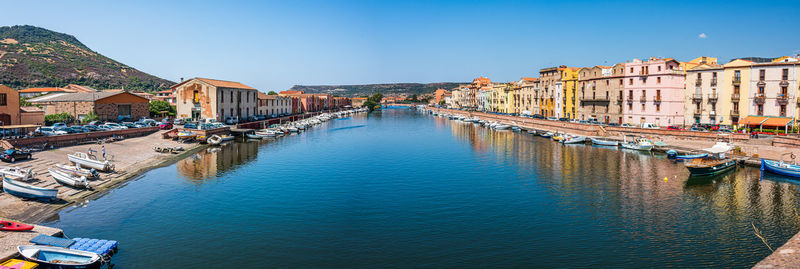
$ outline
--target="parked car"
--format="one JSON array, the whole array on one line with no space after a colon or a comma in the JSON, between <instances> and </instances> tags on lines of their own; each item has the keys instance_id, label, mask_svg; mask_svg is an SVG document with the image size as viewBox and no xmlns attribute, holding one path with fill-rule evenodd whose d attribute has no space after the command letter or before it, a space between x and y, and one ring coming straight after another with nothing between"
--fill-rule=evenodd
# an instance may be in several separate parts
<instances>
[{"instance_id":1,"label":"parked car","mask_svg":"<svg viewBox=\"0 0 800 269\"><path fill-rule=\"evenodd\" d=\"M86 130L91 132L92 131L96 131L100 130L97 125L86 124L88 125L84 125L83 128L86 129Z\"/></svg>"},{"instance_id":2,"label":"parked car","mask_svg":"<svg viewBox=\"0 0 800 269\"><path fill-rule=\"evenodd\" d=\"M658 129L660 128L656 125L651 123L642 123L640 126L640 128L649 129Z\"/></svg>"},{"instance_id":3,"label":"parked car","mask_svg":"<svg viewBox=\"0 0 800 269\"><path fill-rule=\"evenodd\" d=\"M594 120L596 121L591 121L588 123L595 125L602 125L602 122L598 121Z\"/></svg>"},{"instance_id":4,"label":"parked car","mask_svg":"<svg viewBox=\"0 0 800 269\"><path fill-rule=\"evenodd\" d=\"M708 130L702 127L693 127L688 130L692 131L708 131Z\"/></svg>"},{"instance_id":5,"label":"parked car","mask_svg":"<svg viewBox=\"0 0 800 269\"><path fill-rule=\"evenodd\" d=\"M536 119L545 119L545 117L543 115L539 114L534 114L532 117Z\"/></svg>"},{"instance_id":6,"label":"parked car","mask_svg":"<svg viewBox=\"0 0 800 269\"><path fill-rule=\"evenodd\" d=\"M620 127L629 128L635 127L633 125L626 123L624 123L620 125Z\"/></svg>"},{"instance_id":7,"label":"parked car","mask_svg":"<svg viewBox=\"0 0 800 269\"><path fill-rule=\"evenodd\" d=\"M174 128L173 124L168 121L162 121L158 126L160 130L169 130Z\"/></svg>"},{"instance_id":8,"label":"parked car","mask_svg":"<svg viewBox=\"0 0 800 269\"><path fill-rule=\"evenodd\" d=\"M95 127L99 130L97 131L107 131L116 130L111 127L107 125L103 124L104 125L99 125Z\"/></svg>"},{"instance_id":9,"label":"parked car","mask_svg":"<svg viewBox=\"0 0 800 269\"><path fill-rule=\"evenodd\" d=\"M152 119L147 118L143 118L136 122L137 123L139 123L145 125L145 127L150 126L157 126L158 124L158 122Z\"/></svg>"},{"instance_id":10,"label":"parked car","mask_svg":"<svg viewBox=\"0 0 800 269\"><path fill-rule=\"evenodd\" d=\"M135 128L140 128L151 127L148 124L144 123L136 122L138 123L134 123Z\"/></svg>"},{"instance_id":11,"label":"parked car","mask_svg":"<svg viewBox=\"0 0 800 269\"><path fill-rule=\"evenodd\" d=\"M35 131L35 133L39 133L48 136L59 135L63 135L68 133L66 131L58 130L57 130L52 127L48 127L44 126L42 127L38 127Z\"/></svg>"},{"instance_id":12,"label":"parked car","mask_svg":"<svg viewBox=\"0 0 800 269\"><path fill-rule=\"evenodd\" d=\"M13 163L17 161L18 160L26 159L30 159L31 157L31 153L17 149L7 149L9 150L5 150L1 155L0 153L0 159L1 159L6 162L10 162Z\"/></svg>"},{"instance_id":13,"label":"parked car","mask_svg":"<svg viewBox=\"0 0 800 269\"><path fill-rule=\"evenodd\" d=\"M558 121L558 118L554 117L548 117L547 120L556 121Z\"/></svg>"},{"instance_id":14,"label":"parked car","mask_svg":"<svg viewBox=\"0 0 800 269\"><path fill-rule=\"evenodd\" d=\"M60 128L67 127L67 124L65 123L55 123L50 127L56 128Z\"/></svg>"},{"instance_id":15,"label":"parked car","mask_svg":"<svg viewBox=\"0 0 800 269\"><path fill-rule=\"evenodd\" d=\"M103 124L113 130L117 130L128 129L128 127L116 123L110 122L106 122L108 123Z\"/></svg>"},{"instance_id":16,"label":"parked car","mask_svg":"<svg viewBox=\"0 0 800 269\"><path fill-rule=\"evenodd\" d=\"M175 125L183 125L185 124L185 120L183 119L179 119L181 118L177 119L172 123Z\"/></svg>"},{"instance_id":17,"label":"parked car","mask_svg":"<svg viewBox=\"0 0 800 269\"><path fill-rule=\"evenodd\" d=\"M81 126L73 126L68 128L68 129L72 131L69 133L84 133L88 131Z\"/></svg>"},{"instance_id":18,"label":"parked car","mask_svg":"<svg viewBox=\"0 0 800 269\"><path fill-rule=\"evenodd\" d=\"M183 128L188 129L197 129L198 127L199 126L195 123L185 123L183 127Z\"/></svg>"},{"instance_id":19,"label":"parked car","mask_svg":"<svg viewBox=\"0 0 800 269\"><path fill-rule=\"evenodd\" d=\"M614 122L610 122L609 124L608 122L608 126L615 127L619 126L619 124Z\"/></svg>"},{"instance_id":20,"label":"parked car","mask_svg":"<svg viewBox=\"0 0 800 269\"><path fill-rule=\"evenodd\" d=\"M668 125L667 130L682 130L684 129L676 126L669 126Z\"/></svg>"},{"instance_id":21,"label":"parked car","mask_svg":"<svg viewBox=\"0 0 800 269\"><path fill-rule=\"evenodd\" d=\"M562 117L563 118L558 118L559 121L565 122L569 120L570 119L566 118Z\"/></svg>"},{"instance_id":22,"label":"parked car","mask_svg":"<svg viewBox=\"0 0 800 269\"><path fill-rule=\"evenodd\" d=\"M232 116L227 116L229 117L225 117L225 123L229 125L234 125L239 123L239 121L238 117Z\"/></svg>"},{"instance_id":23,"label":"parked car","mask_svg":"<svg viewBox=\"0 0 800 269\"><path fill-rule=\"evenodd\" d=\"M589 122L585 120L582 120L577 123L585 124L589 124Z\"/></svg>"},{"instance_id":24,"label":"parked car","mask_svg":"<svg viewBox=\"0 0 800 269\"><path fill-rule=\"evenodd\" d=\"M103 122L101 121L92 121L90 122L86 125L98 126L103 124Z\"/></svg>"}]
</instances>

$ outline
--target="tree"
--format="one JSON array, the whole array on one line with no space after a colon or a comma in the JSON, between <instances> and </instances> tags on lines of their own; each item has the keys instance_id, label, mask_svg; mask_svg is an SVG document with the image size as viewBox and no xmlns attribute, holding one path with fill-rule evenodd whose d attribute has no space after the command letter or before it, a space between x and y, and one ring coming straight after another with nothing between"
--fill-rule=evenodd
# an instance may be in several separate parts
<instances>
[{"instance_id":1,"label":"tree","mask_svg":"<svg viewBox=\"0 0 800 269\"><path fill-rule=\"evenodd\" d=\"M85 117L81 119L81 123L84 124L88 123L92 121L96 121L99 120L99 116L93 111L90 111Z\"/></svg>"},{"instance_id":2,"label":"tree","mask_svg":"<svg viewBox=\"0 0 800 269\"><path fill-rule=\"evenodd\" d=\"M163 111L167 111L168 113L167 114L171 116L175 115L176 111L176 108L168 103L167 101L159 100L154 100L149 103L149 109L151 118L152 117L157 117L161 115Z\"/></svg>"},{"instance_id":3,"label":"tree","mask_svg":"<svg viewBox=\"0 0 800 269\"><path fill-rule=\"evenodd\" d=\"M440 100L439 105L444 106L446 105L446 101L444 100Z\"/></svg>"},{"instance_id":4,"label":"tree","mask_svg":"<svg viewBox=\"0 0 800 269\"><path fill-rule=\"evenodd\" d=\"M45 124L47 125L51 125L55 123L64 123L69 124L73 122L74 118L71 114L67 113L61 113L57 114L53 114L47 115L45 117Z\"/></svg>"},{"instance_id":5,"label":"tree","mask_svg":"<svg viewBox=\"0 0 800 269\"><path fill-rule=\"evenodd\" d=\"M380 108L380 104L383 97L384 96L380 93L376 93L366 99L368 100L364 102L364 106L368 108L370 112Z\"/></svg>"},{"instance_id":6,"label":"tree","mask_svg":"<svg viewBox=\"0 0 800 269\"><path fill-rule=\"evenodd\" d=\"M274 91L270 91L269 90L268 95L277 95L278 93Z\"/></svg>"}]
</instances>

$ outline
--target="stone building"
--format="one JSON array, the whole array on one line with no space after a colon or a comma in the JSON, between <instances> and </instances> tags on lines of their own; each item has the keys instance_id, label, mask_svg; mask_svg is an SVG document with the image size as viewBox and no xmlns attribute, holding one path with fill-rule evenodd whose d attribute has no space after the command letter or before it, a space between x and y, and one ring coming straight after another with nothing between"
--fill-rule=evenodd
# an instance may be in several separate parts
<instances>
[{"instance_id":1,"label":"stone building","mask_svg":"<svg viewBox=\"0 0 800 269\"><path fill-rule=\"evenodd\" d=\"M273 115L286 115L291 114L292 106L292 98L287 96L271 95L260 92L258 94L258 115L270 116Z\"/></svg>"},{"instance_id":2,"label":"stone building","mask_svg":"<svg viewBox=\"0 0 800 269\"><path fill-rule=\"evenodd\" d=\"M725 109L730 107L730 100L728 95L723 93L723 66L718 65L715 58L710 58L714 61L703 62L686 70L686 88L684 100L684 121L681 125L688 127L694 124L731 124L729 110ZM720 96L724 97L721 101Z\"/></svg>"},{"instance_id":3,"label":"stone building","mask_svg":"<svg viewBox=\"0 0 800 269\"><path fill-rule=\"evenodd\" d=\"M89 113L93 112L98 115L99 120L106 121L136 120L145 117L149 117L149 101L145 98L129 92L80 92L76 93L67 93L51 94L30 99L28 101L33 104L43 106L46 115L64 113L71 114L76 120L80 120L87 116Z\"/></svg>"},{"instance_id":4,"label":"stone building","mask_svg":"<svg viewBox=\"0 0 800 269\"><path fill-rule=\"evenodd\" d=\"M613 66L598 66L583 68L579 71L578 91L577 119L582 120L596 120L605 123L615 123L619 124L623 123L624 111L623 112L624 70L624 64L617 64Z\"/></svg>"},{"instance_id":5,"label":"stone building","mask_svg":"<svg viewBox=\"0 0 800 269\"><path fill-rule=\"evenodd\" d=\"M3 85L0 85L0 125L15 125L20 124L20 93L15 90Z\"/></svg>"},{"instance_id":6,"label":"stone building","mask_svg":"<svg viewBox=\"0 0 800 269\"><path fill-rule=\"evenodd\" d=\"M225 117L232 116L241 119L257 115L258 91L253 88L238 82L220 80L204 78L193 78L177 84L171 87L175 91L177 118L181 118L197 120L204 119L214 119L218 121L224 121Z\"/></svg>"}]
</instances>

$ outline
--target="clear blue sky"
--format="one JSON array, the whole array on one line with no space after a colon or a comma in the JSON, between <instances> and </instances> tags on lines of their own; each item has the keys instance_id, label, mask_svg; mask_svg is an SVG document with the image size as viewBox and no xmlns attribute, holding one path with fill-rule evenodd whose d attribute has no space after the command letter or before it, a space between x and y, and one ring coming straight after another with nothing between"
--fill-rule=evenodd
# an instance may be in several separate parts
<instances>
[{"instance_id":1,"label":"clear blue sky","mask_svg":"<svg viewBox=\"0 0 800 269\"><path fill-rule=\"evenodd\" d=\"M725 61L734 57L787 55L800 52L800 20L795 16L800 10L800 3L792 1L671 1L644 3L621 1L344 1L80 1L4 1L0 19L0 25L34 25L74 35L89 47L105 55L141 70L173 81L196 76L239 81L264 91L286 89L295 84L362 84L367 83L468 81L477 76L488 76L494 81L511 81L523 76L537 76L540 68L562 64L576 67L609 64L653 56L688 60L701 55L717 57Z\"/></svg>"}]
</instances>

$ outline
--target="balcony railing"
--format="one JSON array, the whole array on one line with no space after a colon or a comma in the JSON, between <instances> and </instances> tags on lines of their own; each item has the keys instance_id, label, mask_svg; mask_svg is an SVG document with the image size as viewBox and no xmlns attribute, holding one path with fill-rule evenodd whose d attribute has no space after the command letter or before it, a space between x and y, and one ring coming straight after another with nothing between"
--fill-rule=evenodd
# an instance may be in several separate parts
<instances>
[{"instance_id":1,"label":"balcony railing","mask_svg":"<svg viewBox=\"0 0 800 269\"><path fill-rule=\"evenodd\" d=\"M640 98L640 102L642 103L646 103L647 100L645 96L643 96Z\"/></svg>"},{"instance_id":2,"label":"balcony railing","mask_svg":"<svg viewBox=\"0 0 800 269\"><path fill-rule=\"evenodd\" d=\"M764 83L766 82L762 79L758 81L757 84L758 87L764 87L766 83Z\"/></svg>"},{"instance_id":3,"label":"balcony railing","mask_svg":"<svg viewBox=\"0 0 800 269\"><path fill-rule=\"evenodd\" d=\"M737 86L741 84L741 78L739 77L734 77L732 81L732 84L735 86Z\"/></svg>"},{"instance_id":4,"label":"balcony railing","mask_svg":"<svg viewBox=\"0 0 800 269\"><path fill-rule=\"evenodd\" d=\"M788 103L788 96L785 94L779 94L776 99L778 104L783 105L789 104Z\"/></svg>"},{"instance_id":5,"label":"balcony railing","mask_svg":"<svg viewBox=\"0 0 800 269\"><path fill-rule=\"evenodd\" d=\"M765 100L765 95L760 93L754 96L754 99L755 103L760 104L764 104Z\"/></svg>"},{"instance_id":6,"label":"balcony railing","mask_svg":"<svg viewBox=\"0 0 800 269\"><path fill-rule=\"evenodd\" d=\"M731 100L734 101L739 101L740 99L740 94L738 93L733 93L731 96Z\"/></svg>"},{"instance_id":7,"label":"balcony railing","mask_svg":"<svg viewBox=\"0 0 800 269\"><path fill-rule=\"evenodd\" d=\"M694 93L696 94L693 94L692 98L693 102L698 103L702 102L702 94L698 93Z\"/></svg>"},{"instance_id":8,"label":"balcony railing","mask_svg":"<svg viewBox=\"0 0 800 269\"><path fill-rule=\"evenodd\" d=\"M717 102L718 96L716 93L712 93L708 94L708 99L710 103L715 103Z\"/></svg>"},{"instance_id":9,"label":"balcony railing","mask_svg":"<svg viewBox=\"0 0 800 269\"><path fill-rule=\"evenodd\" d=\"M662 100L660 95L656 95L658 96L654 97L654 100L653 100L655 104L660 104Z\"/></svg>"},{"instance_id":10,"label":"balcony railing","mask_svg":"<svg viewBox=\"0 0 800 269\"><path fill-rule=\"evenodd\" d=\"M779 84L780 87L788 87L789 85L789 84L788 80L784 80L786 79L782 80L781 80Z\"/></svg>"},{"instance_id":11,"label":"balcony railing","mask_svg":"<svg viewBox=\"0 0 800 269\"><path fill-rule=\"evenodd\" d=\"M630 97L627 99L627 103L630 104L634 103L633 102L633 98L631 97Z\"/></svg>"},{"instance_id":12,"label":"balcony railing","mask_svg":"<svg viewBox=\"0 0 800 269\"><path fill-rule=\"evenodd\" d=\"M717 84L717 78L713 78L711 81L711 86L716 86Z\"/></svg>"},{"instance_id":13,"label":"balcony railing","mask_svg":"<svg viewBox=\"0 0 800 269\"><path fill-rule=\"evenodd\" d=\"M737 117L739 116L739 110L731 110L730 112L730 116Z\"/></svg>"},{"instance_id":14,"label":"balcony railing","mask_svg":"<svg viewBox=\"0 0 800 269\"><path fill-rule=\"evenodd\" d=\"M695 85L698 86L702 85L702 79L700 78L699 77L696 81Z\"/></svg>"},{"instance_id":15,"label":"balcony railing","mask_svg":"<svg viewBox=\"0 0 800 269\"><path fill-rule=\"evenodd\" d=\"M700 110L695 110L694 112L694 116L700 116L702 113L702 111Z\"/></svg>"}]
</instances>

